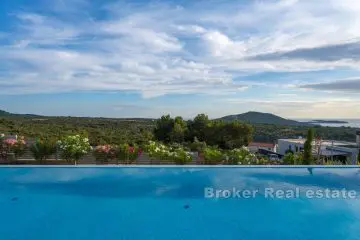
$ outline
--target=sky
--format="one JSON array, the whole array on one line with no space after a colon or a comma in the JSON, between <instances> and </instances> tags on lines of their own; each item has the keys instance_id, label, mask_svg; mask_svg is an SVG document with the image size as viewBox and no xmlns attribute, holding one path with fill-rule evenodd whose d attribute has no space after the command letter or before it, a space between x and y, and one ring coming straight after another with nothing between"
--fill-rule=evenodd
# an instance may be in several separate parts
<instances>
[{"instance_id":1,"label":"sky","mask_svg":"<svg viewBox=\"0 0 360 240\"><path fill-rule=\"evenodd\" d=\"M180 115L188 119L199 113L206 113L212 118L252 111L267 112L290 118L360 118L360 1L354 0L194 0L159 0L155 1L135 0L1 0L0 9L0 109L11 112L49 115L119 117L158 117L163 114Z\"/></svg>"}]
</instances>

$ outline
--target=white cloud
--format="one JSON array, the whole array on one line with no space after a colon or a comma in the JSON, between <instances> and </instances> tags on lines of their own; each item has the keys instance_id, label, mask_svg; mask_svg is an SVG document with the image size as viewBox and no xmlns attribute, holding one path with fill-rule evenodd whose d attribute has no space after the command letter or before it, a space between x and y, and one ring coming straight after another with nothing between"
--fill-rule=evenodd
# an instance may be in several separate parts
<instances>
[{"instance_id":1,"label":"white cloud","mask_svg":"<svg viewBox=\"0 0 360 240\"><path fill-rule=\"evenodd\" d=\"M107 16L101 19L91 15L96 9L84 14L79 10L65 11L71 8L71 1L57 0L56 5L61 7L56 15L34 12L21 12L14 15L18 21L17 29L12 32L7 32L1 36L8 40L9 44L0 46L0 60L5 63L0 73L0 87L0 94L12 94L47 92L61 92L81 90L132 91L140 92L144 97L150 97L173 93L210 94L229 94L239 92L256 83L235 81L235 77L266 71L279 71L298 72L302 71L347 68L360 69L359 61L348 52L349 58L332 61L296 58L283 59L275 57L266 61L249 57L278 52L290 52L305 48L313 49L322 46L340 44L360 36L360 6L356 1L288 0L254 1L247 5L240 1L206 2L195 2L181 6L162 3L153 3L138 5L124 1L110 5L103 4L100 9ZM91 3L83 0L78 0L75 4L91 10Z\"/></svg>"}]
</instances>

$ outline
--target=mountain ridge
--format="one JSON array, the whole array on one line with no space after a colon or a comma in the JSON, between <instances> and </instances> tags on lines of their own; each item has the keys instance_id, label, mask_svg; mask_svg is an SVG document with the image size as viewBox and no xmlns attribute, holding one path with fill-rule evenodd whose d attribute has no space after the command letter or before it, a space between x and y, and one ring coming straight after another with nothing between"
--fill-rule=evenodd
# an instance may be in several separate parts
<instances>
[{"instance_id":1,"label":"mountain ridge","mask_svg":"<svg viewBox=\"0 0 360 240\"><path fill-rule=\"evenodd\" d=\"M253 124L269 124L280 125L299 126L303 126L310 125L309 123L301 122L289 119L283 118L274 114L270 113L266 113L253 111L248 111L250 112L243 113L241 114L229 115L219 118L220 120L229 121L237 120Z\"/></svg>"},{"instance_id":2,"label":"mountain ridge","mask_svg":"<svg viewBox=\"0 0 360 240\"><path fill-rule=\"evenodd\" d=\"M301 126L314 125L309 123L296 121L294 120L283 118L274 114L270 113L266 113L253 111L249 111L249 112L238 114L224 116L216 119L221 120L228 121L237 120L253 124L265 124L284 125L297 126ZM25 114L11 113L0 109L0 117L15 117L38 118L46 118L67 117L71 116L45 116L33 114ZM116 119L139 120L153 120L153 118L107 118L108 119ZM73 118L105 118L107 117L79 117L73 116Z\"/></svg>"}]
</instances>

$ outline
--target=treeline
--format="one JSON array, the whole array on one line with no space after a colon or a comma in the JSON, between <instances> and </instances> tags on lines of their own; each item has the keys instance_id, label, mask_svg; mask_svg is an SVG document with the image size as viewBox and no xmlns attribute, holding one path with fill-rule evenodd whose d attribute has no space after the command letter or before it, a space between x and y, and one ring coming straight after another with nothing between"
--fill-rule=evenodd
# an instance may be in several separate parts
<instances>
[{"instance_id":1,"label":"treeline","mask_svg":"<svg viewBox=\"0 0 360 240\"><path fill-rule=\"evenodd\" d=\"M303 126L288 126L268 124L254 124L253 141L260 142L267 142L272 143L276 142L280 138L296 138L301 137L305 138L309 127ZM354 142L356 138L356 128L346 127L333 127L317 126L313 126L317 137L324 139L329 139L343 141L347 141Z\"/></svg>"},{"instance_id":2,"label":"treeline","mask_svg":"<svg viewBox=\"0 0 360 240\"><path fill-rule=\"evenodd\" d=\"M195 137L201 142L205 142L211 145L217 145L222 148L230 148L244 144L244 145L252 139L253 141L274 143L280 138L296 138L301 136L306 138L308 127L304 126L289 126L265 124L254 124L250 125L239 122L227 122L211 120L204 114L200 114L191 120L185 120L180 117L171 118L170 116L164 116L158 120L146 119L120 119L98 118L58 117L6 117L0 118L0 133L24 135L28 139L39 137L52 137L58 139L65 135L80 134L88 136L91 145L108 144L131 143L141 145L151 140L160 140L166 143L193 142ZM356 129L347 127L325 127L315 126L316 136L320 136L323 139L329 139L347 141L355 141L355 133Z\"/></svg>"},{"instance_id":3,"label":"treeline","mask_svg":"<svg viewBox=\"0 0 360 240\"><path fill-rule=\"evenodd\" d=\"M28 139L41 137L58 139L66 135L81 134L89 137L90 143L92 145L96 145L108 143L109 144L132 143L141 144L153 139L154 120L141 120L119 119L95 118L58 117L42 118L18 118L0 118L0 133L23 135Z\"/></svg>"},{"instance_id":4,"label":"treeline","mask_svg":"<svg viewBox=\"0 0 360 240\"><path fill-rule=\"evenodd\" d=\"M237 121L226 122L221 120L210 120L206 114L199 114L192 120L185 121L182 117L178 116L172 119L170 115L166 115L157 120L154 131L154 136L157 141L161 141L165 143L177 143L192 142L196 141L205 142L207 145L216 146L223 149L229 149L238 148L242 146L247 146L251 140L253 131L253 129L251 125Z\"/></svg>"}]
</instances>

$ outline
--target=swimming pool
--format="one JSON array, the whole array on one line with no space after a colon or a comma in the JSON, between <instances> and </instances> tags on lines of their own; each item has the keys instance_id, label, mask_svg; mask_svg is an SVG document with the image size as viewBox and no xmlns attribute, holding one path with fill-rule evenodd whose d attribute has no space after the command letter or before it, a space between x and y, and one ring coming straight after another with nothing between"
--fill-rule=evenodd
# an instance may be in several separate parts
<instances>
[{"instance_id":1,"label":"swimming pool","mask_svg":"<svg viewBox=\"0 0 360 240\"><path fill-rule=\"evenodd\" d=\"M360 191L360 170L356 168L289 168L179 167L28 167L8 168L0 168L0 240L45 240L84 239L88 240L103 239L155 239L160 240L223 239L360 239L360 202L357 196ZM354 198L333 195L309 198L308 191L326 191L332 194L337 190L344 190L357 194ZM289 196L292 191L297 194ZM251 193L245 196L244 191ZM270 189L274 191L272 197Z\"/></svg>"}]
</instances>

